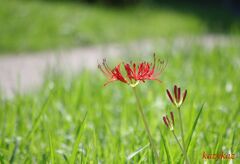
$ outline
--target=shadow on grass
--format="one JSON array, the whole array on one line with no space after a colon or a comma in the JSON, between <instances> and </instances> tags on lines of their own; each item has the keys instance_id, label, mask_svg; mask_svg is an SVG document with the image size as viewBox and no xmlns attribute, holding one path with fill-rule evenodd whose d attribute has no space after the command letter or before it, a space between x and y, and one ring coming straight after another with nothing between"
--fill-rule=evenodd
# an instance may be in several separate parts
<instances>
[{"instance_id":1,"label":"shadow on grass","mask_svg":"<svg viewBox=\"0 0 240 164\"><path fill-rule=\"evenodd\" d=\"M180 13L195 16L203 21L206 25L209 33L225 34L229 34L231 33L236 34L240 34L240 2L226 1L223 0L218 2L206 2L196 3L185 0L186 1L176 2L178 1L161 2L161 0L157 3L153 1L155 0L151 0L147 3L140 3L140 6L142 6L156 10L169 10ZM134 3L129 5L104 5L100 3L96 3L96 0L89 0L89 3L83 2L83 0L41 0L50 3L72 3L76 4L83 3L89 5L98 5L107 9L121 10L134 8L134 6L138 6Z\"/></svg>"},{"instance_id":2,"label":"shadow on grass","mask_svg":"<svg viewBox=\"0 0 240 164\"><path fill-rule=\"evenodd\" d=\"M232 6L232 4L225 5L221 4L217 5L218 4L200 4L173 2L175 3L160 3L156 6L160 9L162 8L166 8L182 13L195 16L199 18L206 24L209 33L217 33L230 34L228 33L240 34L240 4L237 5L239 6Z\"/></svg>"}]
</instances>

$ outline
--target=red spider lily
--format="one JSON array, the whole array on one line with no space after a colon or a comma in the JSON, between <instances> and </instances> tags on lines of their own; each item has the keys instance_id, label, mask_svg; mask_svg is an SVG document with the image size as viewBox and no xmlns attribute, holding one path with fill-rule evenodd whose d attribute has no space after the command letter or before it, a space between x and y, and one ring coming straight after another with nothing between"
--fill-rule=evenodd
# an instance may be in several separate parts
<instances>
[{"instance_id":1,"label":"red spider lily","mask_svg":"<svg viewBox=\"0 0 240 164\"><path fill-rule=\"evenodd\" d=\"M120 81L124 83L128 84L133 87L134 87L140 82L144 82L147 80L155 80L160 81L158 78L165 68L166 67L166 63L165 62L160 60L161 59L156 59L155 53L154 55L154 61L153 63L145 62L146 61L139 63L132 63L132 62L124 64L124 66L125 72L123 73L120 68L121 68L121 63L116 66L116 67L112 69L107 65L106 60L107 59L104 59L102 65L99 64L98 67L104 74L108 79L108 82L104 84L104 86L114 81Z\"/></svg>"},{"instance_id":2,"label":"red spider lily","mask_svg":"<svg viewBox=\"0 0 240 164\"><path fill-rule=\"evenodd\" d=\"M174 87L174 97L173 97L168 89L166 91L168 96L171 101L176 107L180 108L181 106L184 102L187 94L187 90L185 90L182 97L181 96L181 88L176 86L175 84Z\"/></svg>"},{"instance_id":3,"label":"red spider lily","mask_svg":"<svg viewBox=\"0 0 240 164\"><path fill-rule=\"evenodd\" d=\"M163 117L163 120L165 124L170 130L174 130L174 116L173 112L170 112L171 118L171 122L167 115Z\"/></svg>"}]
</instances>

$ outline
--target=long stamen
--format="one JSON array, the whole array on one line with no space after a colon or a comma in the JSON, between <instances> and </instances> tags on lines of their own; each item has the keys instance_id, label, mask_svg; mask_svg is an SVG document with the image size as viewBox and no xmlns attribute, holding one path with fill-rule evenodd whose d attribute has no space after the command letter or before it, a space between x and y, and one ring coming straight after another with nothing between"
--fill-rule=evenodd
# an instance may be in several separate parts
<instances>
[{"instance_id":1,"label":"long stamen","mask_svg":"<svg viewBox=\"0 0 240 164\"><path fill-rule=\"evenodd\" d=\"M107 65L106 60L107 59L103 59L103 65L106 71L111 74L111 70L109 66Z\"/></svg>"},{"instance_id":2,"label":"long stamen","mask_svg":"<svg viewBox=\"0 0 240 164\"><path fill-rule=\"evenodd\" d=\"M164 61L160 61L161 65L159 71L159 73L162 73L166 67L167 63L166 62L166 65Z\"/></svg>"},{"instance_id":3,"label":"long stamen","mask_svg":"<svg viewBox=\"0 0 240 164\"><path fill-rule=\"evenodd\" d=\"M154 52L153 56L154 60L153 66L153 70L155 68L156 60L156 54Z\"/></svg>"},{"instance_id":4,"label":"long stamen","mask_svg":"<svg viewBox=\"0 0 240 164\"><path fill-rule=\"evenodd\" d=\"M111 75L103 70L102 66L99 64L98 63L98 67L101 71L107 78L111 78Z\"/></svg>"},{"instance_id":5,"label":"long stamen","mask_svg":"<svg viewBox=\"0 0 240 164\"><path fill-rule=\"evenodd\" d=\"M167 63L165 64L166 63L162 60L158 59L156 69L154 69L158 71L155 71L155 72L154 76L158 76L163 72L167 65Z\"/></svg>"}]
</instances>

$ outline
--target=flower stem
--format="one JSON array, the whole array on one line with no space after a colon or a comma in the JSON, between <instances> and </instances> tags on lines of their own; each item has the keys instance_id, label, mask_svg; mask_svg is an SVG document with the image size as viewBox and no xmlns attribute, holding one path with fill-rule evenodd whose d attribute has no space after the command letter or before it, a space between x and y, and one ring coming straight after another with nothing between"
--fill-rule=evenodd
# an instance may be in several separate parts
<instances>
[{"instance_id":1,"label":"flower stem","mask_svg":"<svg viewBox=\"0 0 240 164\"><path fill-rule=\"evenodd\" d=\"M187 155L185 144L185 140L183 130L183 125L181 113L180 108L178 108L178 112L180 121L181 137L182 139L183 153L185 157L186 163L189 164L190 163Z\"/></svg>"},{"instance_id":2,"label":"flower stem","mask_svg":"<svg viewBox=\"0 0 240 164\"><path fill-rule=\"evenodd\" d=\"M178 139L174 131L174 129L172 132L181 150L185 157L186 159L185 152Z\"/></svg>"},{"instance_id":3,"label":"flower stem","mask_svg":"<svg viewBox=\"0 0 240 164\"><path fill-rule=\"evenodd\" d=\"M151 135L150 130L148 124L146 120L146 118L143 112L142 106L141 105L140 100L139 98L135 87L131 87L133 88L134 95L135 95L138 107L138 109L142 118L145 128L146 132L147 132L150 144L152 151L153 152L156 159L157 159L157 163L160 164L160 159L155 147L152 136Z\"/></svg>"}]
</instances>

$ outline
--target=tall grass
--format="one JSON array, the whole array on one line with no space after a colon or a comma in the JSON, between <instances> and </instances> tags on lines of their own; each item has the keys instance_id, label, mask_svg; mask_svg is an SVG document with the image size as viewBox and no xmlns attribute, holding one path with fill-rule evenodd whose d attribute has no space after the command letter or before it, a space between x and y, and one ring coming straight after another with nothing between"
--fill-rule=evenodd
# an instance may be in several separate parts
<instances>
[{"instance_id":1,"label":"tall grass","mask_svg":"<svg viewBox=\"0 0 240 164\"><path fill-rule=\"evenodd\" d=\"M141 119L139 119L135 104L135 100L129 87L120 83L114 83L104 87L105 78L97 72L84 71L78 75L67 79L60 73L47 78L43 87L36 92L23 95L19 94L9 101L2 96L0 106L0 160L6 163L47 163L69 163L89 163L153 163L153 155L148 145L148 140ZM164 163L179 162L183 158L172 135L162 122L162 117L167 110L171 109L164 89L170 88L176 83L188 89L188 96L182 109L183 123L187 141L189 158L194 163L203 163L202 152L212 153L231 152L236 154L240 152L240 115L240 103L238 99L240 95L239 80L240 59L239 55L240 47L231 45L227 47L219 47L209 50L199 47L195 47L178 51L164 51L156 54L168 59L168 65L161 78L164 83L150 82L140 85L139 95L143 101L144 110L154 138L157 143L156 147L160 152L160 158ZM234 161L235 164L240 162L239 155ZM208 163L215 163L215 160L208 160ZM180 137L180 131L176 131L177 136ZM218 161L226 164L230 161ZM145 58L150 61L151 56ZM161 136L164 135L164 141ZM203 102L204 106L202 111Z\"/></svg>"},{"instance_id":2,"label":"tall grass","mask_svg":"<svg viewBox=\"0 0 240 164\"><path fill-rule=\"evenodd\" d=\"M0 0L1 4L0 9L0 19L1 23L0 38L0 53L11 52L36 51L50 49L58 49L96 44L102 43L121 42L131 41L140 39L165 37L179 35L190 34L200 34L206 30L206 26L202 19L187 13L179 12L166 8L144 7L144 6L124 8L123 9L109 8L98 6L94 6L78 3L57 2L13 0L10 1Z\"/></svg>"}]
</instances>

